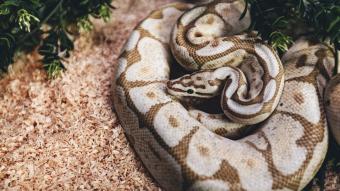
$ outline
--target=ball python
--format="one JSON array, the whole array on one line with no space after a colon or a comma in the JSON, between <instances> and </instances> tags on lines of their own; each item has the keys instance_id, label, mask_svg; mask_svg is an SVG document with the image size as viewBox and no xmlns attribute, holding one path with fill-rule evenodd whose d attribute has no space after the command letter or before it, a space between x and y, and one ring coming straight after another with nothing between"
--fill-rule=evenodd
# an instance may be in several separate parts
<instances>
[{"instance_id":1,"label":"ball python","mask_svg":"<svg viewBox=\"0 0 340 191\"><path fill-rule=\"evenodd\" d=\"M281 59L284 64L284 73L280 60L274 51L254 34L244 32L250 23L250 16L246 15L243 20L238 20L245 7L244 1L232 0L211 0L206 4L195 6L184 3L169 4L153 12L134 29L119 58L116 70L114 88L114 104L117 115L128 139L145 166L161 187L168 190L301 190L306 186L321 166L327 150L328 140L328 132L323 105L323 93L325 85L330 76L334 62L334 55L327 45L303 38L298 40ZM201 90L209 95L202 98L213 97L221 93L221 103L223 114L215 114L193 107L188 107L184 100L203 96ZM184 68L192 73L178 78L177 61ZM239 133L242 128L250 129L243 137L232 138L228 137ZM194 88L189 90L185 86Z\"/></svg>"},{"instance_id":2,"label":"ball python","mask_svg":"<svg viewBox=\"0 0 340 191\"><path fill-rule=\"evenodd\" d=\"M325 94L325 102L326 112L329 123L330 128L335 139L338 145L340 145L340 74L336 74L330 81L327 85L326 87Z\"/></svg>"}]
</instances>

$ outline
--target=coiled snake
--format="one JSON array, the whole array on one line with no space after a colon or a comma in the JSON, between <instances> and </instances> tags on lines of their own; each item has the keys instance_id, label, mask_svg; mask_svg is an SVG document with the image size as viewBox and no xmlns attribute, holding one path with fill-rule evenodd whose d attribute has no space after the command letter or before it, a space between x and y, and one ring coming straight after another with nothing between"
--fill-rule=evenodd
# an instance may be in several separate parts
<instances>
[{"instance_id":1,"label":"coiled snake","mask_svg":"<svg viewBox=\"0 0 340 191\"><path fill-rule=\"evenodd\" d=\"M260 39L253 32L245 33L250 23L250 17L247 13L244 19L238 20L245 7L244 1L232 0L214 0L207 4L194 7L190 4L178 3L168 5L153 12L136 27L121 54L116 71L114 105L121 123L130 142L151 174L165 190L301 190L313 177L322 163L327 150L328 140L328 131L322 101L323 89L330 76L334 62L334 55L327 45L303 39L298 40L281 59L284 64L285 72L279 58L273 49ZM209 98L220 96L221 108L224 114L209 113L205 110L198 109L193 100L200 102ZM169 79L179 75L174 57L185 70L194 72L175 79ZM204 101L200 104L213 105Z\"/></svg>"}]
</instances>

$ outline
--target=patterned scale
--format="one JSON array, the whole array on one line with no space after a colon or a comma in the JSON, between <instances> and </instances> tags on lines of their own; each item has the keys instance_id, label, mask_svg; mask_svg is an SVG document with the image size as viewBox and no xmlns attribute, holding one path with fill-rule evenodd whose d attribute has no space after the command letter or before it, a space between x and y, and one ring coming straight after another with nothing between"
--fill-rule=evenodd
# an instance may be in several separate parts
<instances>
[{"instance_id":1,"label":"patterned scale","mask_svg":"<svg viewBox=\"0 0 340 191\"><path fill-rule=\"evenodd\" d=\"M162 188L169 190L301 190L313 177L322 163L327 150L328 140L328 131L322 103L323 89L330 76L334 62L334 55L329 46L304 39L298 40L281 59L285 69L276 82L278 87L282 85L283 89L273 88L276 101L271 102L272 112L257 124L255 130L235 140L220 135L218 126L224 126L227 135L237 134L244 124L230 120L224 114L212 115L198 109L191 109L176 96L169 93L170 74L176 64L170 47L174 48L172 35L181 35L185 33L176 33L176 26L180 22L183 14L194 13L187 18L188 25L184 29L199 30L204 24L194 29L192 23L209 14L221 12L221 7L230 10L240 10L244 5L243 1L225 0L218 0L206 5L200 5L198 9L189 4L179 3L167 5L153 12L136 27L121 54L116 70L114 105L121 123L131 144L149 171ZM204 41L206 46L195 45L195 49L182 43L179 52L196 66L193 70L203 70L212 71L225 66L218 64L211 68L202 68L207 62L224 57L238 57L229 50L251 53L261 59L259 63L264 70L263 81L268 82L272 65L275 60L271 55L276 55L265 45L264 53L256 53L254 44L259 43L259 40L249 40L245 43L237 43L244 26L233 20L240 11L231 11L230 14L217 14L216 19L232 20L227 25L231 32L221 43L231 47L213 51L204 49L199 56L190 52L197 52L197 46L213 48L211 41ZM247 67L241 67L245 60L241 60L233 67L247 74ZM269 83L263 83L263 88L257 93L262 95ZM204 31L213 34L221 29L210 29L215 31ZM187 45L190 40L187 34ZM213 27L223 27L218 24ZM246 74L244 80L249 80ZM283 85L283 75L286 81ZM242 28L231 29L238 26ZM225 87L223 92L228 91Z\"/></svg>"}]
</instances>

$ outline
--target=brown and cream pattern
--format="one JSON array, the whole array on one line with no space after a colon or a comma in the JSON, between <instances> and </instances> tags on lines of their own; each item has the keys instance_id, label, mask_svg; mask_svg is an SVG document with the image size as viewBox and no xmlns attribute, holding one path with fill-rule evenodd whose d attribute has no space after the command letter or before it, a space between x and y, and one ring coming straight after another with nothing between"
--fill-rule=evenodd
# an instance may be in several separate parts
<instances>
[{"instance_id":1,"label":"brown and cream pattern","mask_svg":"<svg viewBox=\"0 0 340 191\"><path fill-rule=\"evenodd\" d=\"M334 137L338 145L340 145L340 74L336 74L330 81L326 87L325 94L325 102L326 112L329 124L332 134Z\"/></svg>"},{"instance_id":2,"label":"brown and cream pattern","mask_svg":"<svg viewBox=\"0 0 340 191\"><path fill-rule=\"evenodd\" d=\"M321 165L326 154L328 142L328 130L322 102L322 94L325 83L330 77L330 72L334 64L333 53L327 45L315 44L303 39L297 41L293 47L283 56L282 61L285 65L285 73L279 58L271 48L251 33L243 33L251 21L248 14L242 21L237 20L244 9L244 1L230 0L216 0L204 5L193 6L189 4L179 3L167 5L153 12L136 27L121 54L117 68L114 87L116 93L114 101L117 114L129 140L148 170L165 190L301 190L310 181ZM235 117L208 113L182 102L181 97L192 96L192 91L186 91L180 94L171 93L173 84L180 84L174 88L181 89L191 87L194 91L203 90L197 96L208 94L204 98L222 94L222 110L227 110L226 105L229 99L233 99L231 112ZM184 68L196 72L170 81L171 71L175 68L174 56ZM261 105L260 109L252 111L250 105ZM251 131L243 135L244 128ZM215 89L205 90L209 85ZM235 106L250 106L241 109Z\"/></svg>"}]
</instances>

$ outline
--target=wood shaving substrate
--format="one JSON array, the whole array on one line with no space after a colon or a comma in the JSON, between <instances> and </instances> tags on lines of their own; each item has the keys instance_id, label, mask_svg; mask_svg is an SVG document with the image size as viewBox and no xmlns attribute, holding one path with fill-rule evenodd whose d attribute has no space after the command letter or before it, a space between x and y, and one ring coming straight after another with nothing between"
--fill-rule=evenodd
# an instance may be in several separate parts
<instances>
[{"instance_id":1,"label":"wood shaving substrate","mask_svg":"<svg viewBox=\"0 0 340 191\"><path fill-rule=\"evenodd\" d=\"M48 80L39 60L39 56L35 53L20 58L11 66L7 75L0 79L0 190L134 190L159 190L158 186L150 177L128 143L113 111L111 86L117 57L128 36L137 23L151 11L162 4L171 2L171 0L115 0L113 5L118 9L113 10L112 20L107 23L95 21L95 30L91 33L84 33L76 42L76 48L71 57L66 63L67 70L58 79Z\"/></svg>"}]
</instances>

